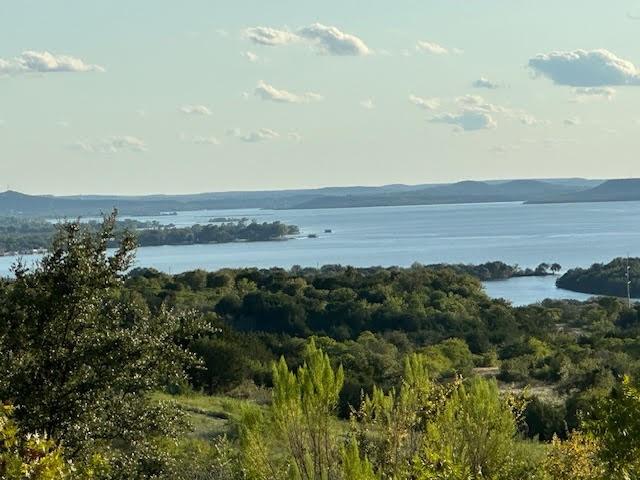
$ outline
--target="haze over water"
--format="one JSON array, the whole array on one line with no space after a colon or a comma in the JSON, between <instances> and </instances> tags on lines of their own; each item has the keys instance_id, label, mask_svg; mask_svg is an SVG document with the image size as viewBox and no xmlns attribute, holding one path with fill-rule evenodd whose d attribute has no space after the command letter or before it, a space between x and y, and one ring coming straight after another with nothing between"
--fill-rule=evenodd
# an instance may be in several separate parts
<instances>
[{"instance_id":1,"label":"haze over water","mask_svg":"<svg viewBox=\"0 0 640 480\"><path fill-rule=\"evenodd\" d=\"M137 266L152 267L171 274L199 268L212 271L224 267L321 266L327 264L347 264L356 266L391 265L408 266L414 263L480 263L497 260L526 267L534 267L542 262L559 262L565 269L577 266L587 267L595 262L605 262L620 256L640 256L640 202L534 205L507 203L304 210L237 210L181 212L174 216L140 217L141 220L151 220L183 226L206 222L213 217L247 217L261 221L279 221L300 226L301 236L291 241L177 246L146 247L138 249ZM496 282L489 286L489 293L508 298L519 304L534 302L546 297L584 298L588 296L556 290L552 278L544 279L518 279L507 282ZM6 275L14 258L0 257L0 274ZM317 234L319 238L307 238L307 234Z\"/></svg>"}]
</instances>

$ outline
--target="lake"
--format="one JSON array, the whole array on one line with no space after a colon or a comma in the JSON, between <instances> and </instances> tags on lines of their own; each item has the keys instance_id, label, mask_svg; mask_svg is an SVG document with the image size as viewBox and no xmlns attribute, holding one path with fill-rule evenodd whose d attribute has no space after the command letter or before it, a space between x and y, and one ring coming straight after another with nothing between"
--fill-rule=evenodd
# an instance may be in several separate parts
<instances>
[{"instance_id":1,"label":"lake","mask_svg":"<svg viewBox=\"0 0 640 480\"><path fill-rule=\"evenodd\" d=\"M139 248L136 265L152 267L172 274L197 268L213 270L223 267L320 266L326 264L348 264L356 266L389 265L409 266L413 263L480 263L497 260L526 267L534 267L542 262L558 262L565 268L590 265L595 262L606 262L618 256L640 256L640 202L597 203L541 205L526 205L519 203L504 203L275 211L254 209L181 212L174 216L136 217L142 220L152 220L184 226L207 222L211 217L247 217L261 221L281 221L300 226L302 235L290 241L209 245L169 246ZM514 279L503 282L493 282L486 287L489 294L509 299L518 304L537 302L547 297L583 299L583 295L556 289L553 277L544 278ZM6 275L14 258L0 257L0 274ZM307 238L307 234L317 234L319 238ZM34 257L24 257L29 262Z\"/></svg>"}]
</instances>

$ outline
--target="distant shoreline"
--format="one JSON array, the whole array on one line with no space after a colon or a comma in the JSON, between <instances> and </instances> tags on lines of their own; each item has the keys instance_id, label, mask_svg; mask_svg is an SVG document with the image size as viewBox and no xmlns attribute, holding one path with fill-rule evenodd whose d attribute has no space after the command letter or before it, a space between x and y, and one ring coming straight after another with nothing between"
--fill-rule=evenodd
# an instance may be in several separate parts
<instances>
[{"instance_id":1,"label":"distant shoreline","mask_svg":"<svg viewBox=\"0 0 640 480\"><path fill-rule=\"evenodd\" d=\"M546 202L557 199L565 200L592 190L604 188L606 194L609 182L614 182L613 188L631 189L631 194L636 194L636 189L616 181L571 179L481 181L464 181L448 184L402 185L398 184L375 187L331 187L316 189L284 190L249 192L216 192L187 195L117 196L67 196L29 195L14 191L0 192L0 212L7 216L36 217L55 217L96 216L117 208L122 215L133 216L156 215L170 216L179 211L251 209L288 210L388 206L466 204L504 202ZM640 188L636 197L640 201Z\"/></svg>"}]
</instances>

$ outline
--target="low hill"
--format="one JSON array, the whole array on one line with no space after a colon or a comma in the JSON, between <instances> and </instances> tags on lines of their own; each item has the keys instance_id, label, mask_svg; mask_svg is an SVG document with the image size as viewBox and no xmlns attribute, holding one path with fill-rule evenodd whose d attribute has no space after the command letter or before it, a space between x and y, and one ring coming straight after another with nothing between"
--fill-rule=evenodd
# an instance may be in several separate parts
<instances>
[{"instance_id":1,"label":"low hill","mask_svg":"<svg viewBox=\"0 0 640 480\"><path fill-rule=\"evenodd\" d=\"M527 203L572 203L595 202L630 201L640 201L640 179L621 179L609 180L593 188L576 192L550 196L549 197L530 201Z\"/></svg>"},{"instance_id":2,"label":"low hill","mask_svg":"<svg viewBox=\"0 0 640 480\"><path fill-rule=\"evenodd\" d=\"M13 191L0 193L0 216L36 216L55 217L96 216L116 208L124 215L157 215L163 212L215 209L291 209L359 207L364 206L398 206L405 205L529 201L572 194L586 188L586 180L574 179L555 179L550 181L534 180L519 180L467 181L450 184L394 185L374 186L332 187L290 190L210 192L194 194L129 196L105 195L83 195L69 196L29 195Z\"/></svg>"},{"instance_id":3,"label":"low hill","mask_svg":"<svg viewBox=\"0 0 640 480\"><path fill-rule=\"evenodd\" d=\"M414 191L369 195L324 196L310 199L292 207L298 209L333 208L388 206L442 204L477 203L522 201L531 201L541 199L553 195L561 195L578 192L581 188L577 186L552 184L547 182L535 180L514 180L501 183L493 183L473 181L465 181L447 185L433 186Z\"/></svg>"}]
</instances>

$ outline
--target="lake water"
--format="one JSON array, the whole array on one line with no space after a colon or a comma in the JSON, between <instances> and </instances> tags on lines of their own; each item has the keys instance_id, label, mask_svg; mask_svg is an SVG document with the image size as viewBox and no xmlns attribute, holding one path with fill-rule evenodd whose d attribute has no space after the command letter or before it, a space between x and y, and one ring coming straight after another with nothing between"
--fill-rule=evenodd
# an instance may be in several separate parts
<instances>
[{"instance_id":1,"label":"lake water","mask_svg":"<svg viewBox=\"0 0 640 480\"><path fill-rule=\"evenodd\" d=\"M180 212L175 216L137 217L141 220L152 220L184 226L206 222L213 217L247 217L261 221L280 221L300 226L302 234L299 238L281 242L239 243L216 245L165 246L139 248L136 265L153 267L172 274L197 268L213 270L223 267L320 266L326 264L348 264L356 266L389 265L409 266L413 263L479 263L496 260L531 268L542 262L558 262L565 268L590 265L595 262L606 262L618 256L640 256L640 202L617 202L610 203L535 205L507 203L274 211L268 210L237 210ZM518 304L531 303L547 298L586 298L582 295L555 289L554 278L515 279L487 284L488 294L509 299ZM0 274L7 274L13 258L0 257ZM317 234L319 238L306 238L307 234Z\"/></svg>"},{"instance_id":2,"label":"lake water","mask_svg":"<svg viewBox=\"0 0 640 480\"><path fill-rule=\"evenodd\" d=\"M486 293L493 298L504 298L510 301L515 306L527 305L538 302L545 299L564 299L587 300L594 295L585 294L557 288L555 284L557 277L553 276L547 276L545 277L522 277L505 280L486 282L484 284Z\"/></svg>"}]
</instances>

